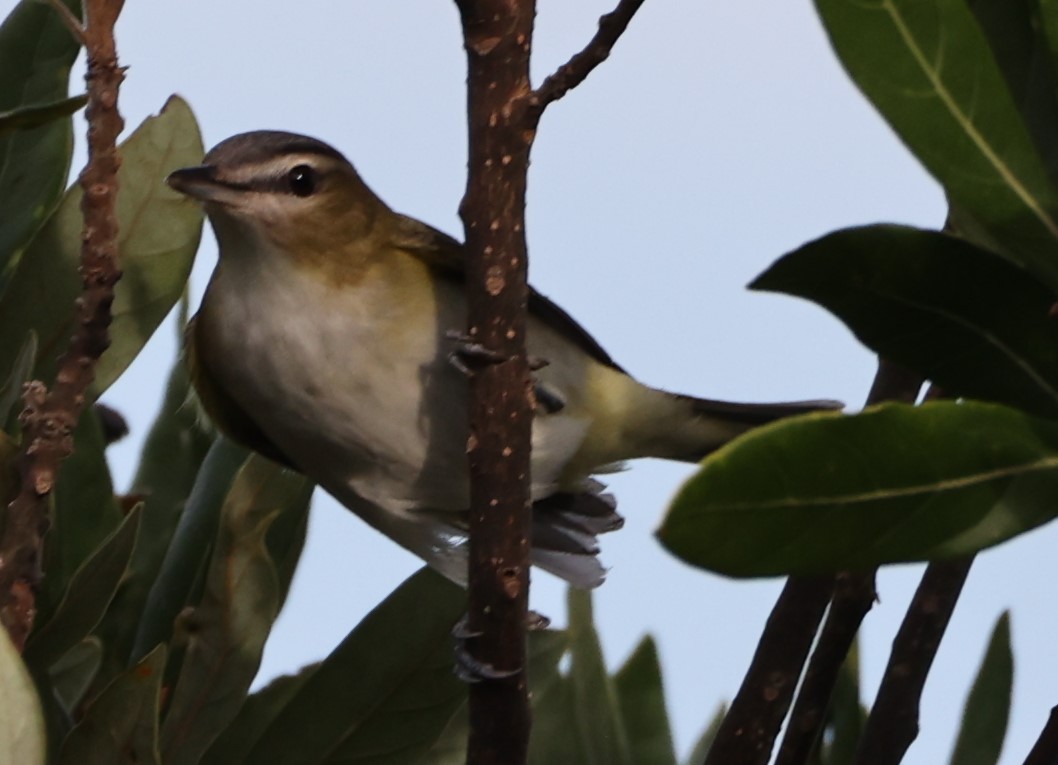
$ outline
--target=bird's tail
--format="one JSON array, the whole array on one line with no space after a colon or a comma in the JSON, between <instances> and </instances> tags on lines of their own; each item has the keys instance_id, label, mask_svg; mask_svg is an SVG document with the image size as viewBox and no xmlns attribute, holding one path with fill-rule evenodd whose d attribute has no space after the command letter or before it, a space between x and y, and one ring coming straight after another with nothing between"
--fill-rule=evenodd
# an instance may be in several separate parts
<instances>
[{"instance_id":1,"label":"bird's tail","mask_svg":"<svg viewBox=\"0 0 1058 765\"><path fill-rule=\"evenodd\" d=\"M769 403L737 403L664 393L670 400L670 415L650 439L649 455L688 462L697 462L737 436L756 427L781 419L813 412L841 410L844 406L841 402L830 400L815 400Z\"/></svg>"}]
</instances>

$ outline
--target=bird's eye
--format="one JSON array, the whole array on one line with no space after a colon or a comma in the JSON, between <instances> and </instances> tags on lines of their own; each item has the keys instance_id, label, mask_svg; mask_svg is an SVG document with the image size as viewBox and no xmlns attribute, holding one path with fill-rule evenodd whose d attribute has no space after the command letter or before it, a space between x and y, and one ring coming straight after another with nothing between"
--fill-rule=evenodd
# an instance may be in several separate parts
<instances>
[{"instance_id":1,"label":"bird's eye","mask_svg":"<svg viewBox=\"0 0 1058 765\"><path fill-rule=\"evenodd\" d=\"M317 181L316 174L312 167L305 165L297 165L288 172L287 179L290 190L294 195L301 197L306 197L312 194L315 190Z\"/></svg>"}]
</instances>

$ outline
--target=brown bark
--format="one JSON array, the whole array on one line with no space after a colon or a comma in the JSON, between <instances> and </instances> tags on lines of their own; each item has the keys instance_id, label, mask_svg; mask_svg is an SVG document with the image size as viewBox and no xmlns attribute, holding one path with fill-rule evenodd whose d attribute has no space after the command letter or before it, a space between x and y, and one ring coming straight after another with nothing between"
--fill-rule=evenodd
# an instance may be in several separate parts
<instances>
[{"instance_id":1,"label":"brown bark","mask_svg":"<svg viewBox=\"0 0 1058 765\"><path fill-rule=\"evenodd\" d=\"M527 756L530 719L525 673L530 553L530 452L532 411L530 371L525 347L528 297L524 209L529 155L540 115L547 105L581 82L605 58L643 0L620 2L616 10L600 21L600 30L587 47L548 79L540 91L532 91L528 74L536 0L456 0L461 14L468 65L469 170L466 194L459 210L466 231L468 310L467 341L482 349L470 377L469 436L467 447L471 486L468 616L468 648L478 665L511 675L471 684L469 698L470 729L468 764L523 763Z\"/></svg>"},{"instance_id":2,"label":"brown bark","mask_svg":"<svg viewBox=\"0 0 1058 765\"><path fill-rule=\"evenodd\" d=\"M87 49L88 131L88 164L79 179L84 191L82 206L84 221L80 269L84 290L77 302L77 324L68 349L63 357L50 393L42 381L28 382L24 395L25 408L20 416L23 450L19 464L21 479L20 492L9 505L0 546L0 620L20 650L32 628L35 611L35 591L40 579L41 546L48 524L47 497L54 488L61 461L73 451L73 433L85 404L85 394L93 379L95 363L108 346L114 286L120 277L117 258L116 175L120 162L115 144L124 124L117 108L117 94L125 73L117 61L113 27L124 0L86 0L84 28L77 27L77 20L67 16L63 20L82 38Z\"/></svg>"},{"instance_id":3,"label":"brown bark","mask_svg":"<svg viewBox=\"0 0 1058 765\"><path fill-rule=\"evenodd\" d=\"M918 733L919 704L927 676L971 566L973 557L963 559L929 564L894 641L889 661L857 751L856 765L898 765Z\"/></svg>"}]
</instances>

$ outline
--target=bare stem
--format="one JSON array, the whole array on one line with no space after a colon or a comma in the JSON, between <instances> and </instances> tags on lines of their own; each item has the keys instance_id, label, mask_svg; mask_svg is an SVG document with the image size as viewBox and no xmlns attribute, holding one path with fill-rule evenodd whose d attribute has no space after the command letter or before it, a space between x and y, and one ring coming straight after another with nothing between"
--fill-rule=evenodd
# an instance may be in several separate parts
<instances>
[{"instance_id":1,"label":"bare stem","mask_svg":"<svg viewBox=\"0 0 1058 765\"><path fill-rule=\"evenodd\" d=\"M889 661L857 751L856 765L898 765L912 742L917 738L920 700L927 676L971 566L973 557L929 564L894 641Z\"/></svg>"},{"instance_id":2,"label":"bare stem","mask_svg":"<svg viewBox=\"0 0 1058 765\"><path fill-rule=\"evenodd\" d=\"M108 346L114 287L121 274L117 260L116 176L120 161L115 144L124 124L117 108L117 93L125 74L118 64L112 29L124 0L86 0L83 37L87 50L87 75L88 163L80 177L84 222L80 268L84 289L76 304L78 319L68 350L62 358L51 392L40 380L28 383L23 396L25 407L20 416L23 450L19 463L21 479L20 492L9 505L0 548L0 620L20 649L32 628L35 611L35 592L41 577L40 565L43 537L48 525L47 498L55 486L60 464L73 450L73 432L84 408L86 391L94 378L95 363Z\"/></svg>"},{"instance_id":3,"label":"bare stem","mask_svg":"<svg viewBox=\"0 0 1058 765\"><path fill-rule=\"evenodd\" d=\"M790 576L768 619L750 666L710 749L704 765L763 765L769 761L776 736L786 715L805 661L833 591L834 577L804 577Z\"/></svg>"}]
</instances>

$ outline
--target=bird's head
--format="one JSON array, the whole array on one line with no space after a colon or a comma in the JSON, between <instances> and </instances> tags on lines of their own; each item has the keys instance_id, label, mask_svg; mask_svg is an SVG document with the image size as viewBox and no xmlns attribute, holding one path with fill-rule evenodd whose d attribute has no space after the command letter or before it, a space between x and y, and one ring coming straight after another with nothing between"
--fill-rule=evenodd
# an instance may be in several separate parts
<instances>
[{"instance_id":1,"label":"bird's head","mask_svg":"<svg viewBox=\"0 0 1058 765\"><path fill-rule=\"evenodd\" d=\"M366 185L349 162L337 150L314 138L277 131L257 131L237 135L218 144L205 157L202 165L176 170L166 178L170 188L202 202L217 235L221 257L257 257L264 249L317 265L356 259L356 250L370 251L370 240L377 225L390 211Z\"/></svg>"}]
</instances>

